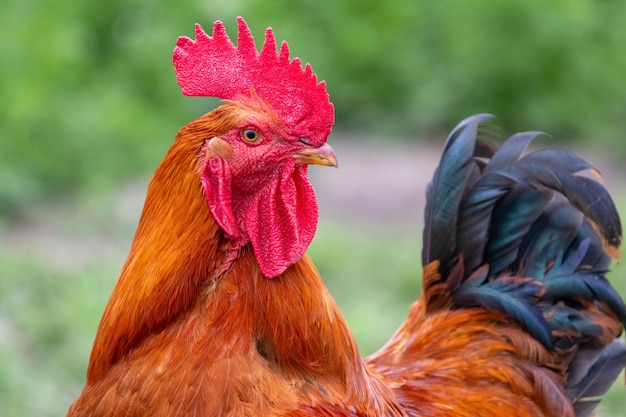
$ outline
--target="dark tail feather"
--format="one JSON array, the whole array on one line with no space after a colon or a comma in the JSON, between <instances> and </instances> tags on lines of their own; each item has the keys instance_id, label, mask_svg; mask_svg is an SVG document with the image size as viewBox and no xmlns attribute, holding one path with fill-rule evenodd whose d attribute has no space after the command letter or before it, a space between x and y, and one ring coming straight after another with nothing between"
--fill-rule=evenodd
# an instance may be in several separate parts
<instances>
[{"instance_id":1,"label":"dark tail feather","mask_svg":"<svg viewBox=\"0 0 626 417\"><path fill-rule=\"evenodd\" d=\"M524 154L530 143L539 133L531 132L514 135L498 149L480 145L476 137L481 123L489 119L485 114L464 119L449 135L440 164L428 189L425 219L423 265L439 260L440 285L432 282L425 287L427 309L480 307L503 313L564 361L563 376L567 382L566 389L580 417L587 416L626 363L626 347L616 339L626 323L626 304L605 277L613 257L618 258L622 232L620 220L613 200L598 179L599 175L588 163L567 151L546 149ZM431 287L436 296L428 297ZM597 177L584 175L590 172Z\"/></svg>"},{"instance_id":2,"label":"dark tail feather","mask_svg":"<svg viewBox=\"0 0 626 417\"><path fill-rule=\"evenodd\" d=\"M626 365L626 344L617 339L601 350L593 349L580 350L570 365L568 381L565 388L568 397L572 400L577 417L590 417L600 401L600 397L606 393Z\"/></svg>"},{"instance_id":3,"label":"dark tail feather","mask_svg":"<svg viewBox=\"0 0 626 417\"><path fill-rule=\"evenodd\" d=\"M488 120L493 116L485 114L479 114L468 118L461 122L448 136L440 163L427 190L427 202L425 210L425 227L423 235L423 246L422 259L424 266L434 260L447 261L453 257L454 246L450 244L456 240L456 220L458 213L458 207L466 191L468 184L472 182L472 177L476 177L479 173L474 161L474 156L476 141L476 136L479 124Z\"/></svg>"}]
</instances>

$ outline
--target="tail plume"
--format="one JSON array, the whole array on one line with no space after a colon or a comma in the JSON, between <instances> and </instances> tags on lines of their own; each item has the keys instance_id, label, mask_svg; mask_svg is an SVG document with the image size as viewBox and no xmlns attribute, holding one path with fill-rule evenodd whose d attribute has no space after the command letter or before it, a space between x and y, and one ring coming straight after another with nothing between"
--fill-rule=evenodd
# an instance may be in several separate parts
<instances>
[{"instance_id":1,"label":"tail plume","mask_svg":"<svg viewBox=\"0 0 626 417\"><path fill-rule=\"evenodd\" d=\"M481 113L462 121L448 137L440 164L427 191L422 259L424 266L437 260L439 267L438 282L424 282L427 309L481 307L503 313L551 351L566 358L566 391L580 417L587 416L597 403L595 397L604 393L626 364L626 346L618 338L626 322L626 305L605 277L612 259L619 258L622 230L616 207L608 192L600 182L600 174L584 160L569 152L557 149L546 149L525 153L540 132L519 133L511 137L498 149L479 140L482 125L492 117Z\"/></svg>"}]
</instances>

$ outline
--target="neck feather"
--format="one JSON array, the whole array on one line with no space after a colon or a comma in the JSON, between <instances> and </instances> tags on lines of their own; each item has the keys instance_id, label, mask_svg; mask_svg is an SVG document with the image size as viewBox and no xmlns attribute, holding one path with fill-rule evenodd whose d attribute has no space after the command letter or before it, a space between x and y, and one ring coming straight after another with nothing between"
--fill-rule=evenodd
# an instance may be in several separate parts
<instances>
[{"instance_id":1,"label":"neck feather","mask_svg":"<svg viewBox=\"0 0 626 417\"><path fill-rule=\"evenodd\" d=\"M190 138L184 127L150 182L143 211L129 255L103 315L96 337L90 360L87 377L88 384L97 380L116 362L149 335L158 332L190 307L197 298L203 282L215 276L215 272L223 262L227 248L221 231L208 210L198 177L198 157L203 141L203 134Z\"/></svg>"},{"instance_id":2,"label":"neck feather","mask_svg":"<svg viewBox=\"0 0 626 417\"><path fill-rule=\"evenodd\" d=\"M252 364L245 362L245 369L257 369L260 360L264 369L275 375L271 377L289 381L288 386L295 387L312 405L329 404L342 405L349 403L357 409L375 411L374 415L382 415L395 407L393 394L363 362L348 326L310 259L306 255L275 279L266 279L261 272L250 245L244 247L230 270L213 286L209 289L201 307L194 311L193 318L186 324L187 332L211 342L202 349L201 357L214 363L236 363L240 358L256 361ZM209 364L197 362L196 367L206 369ZM230 370L235 379L237 371Z\"/></svg>"}]
</instances>

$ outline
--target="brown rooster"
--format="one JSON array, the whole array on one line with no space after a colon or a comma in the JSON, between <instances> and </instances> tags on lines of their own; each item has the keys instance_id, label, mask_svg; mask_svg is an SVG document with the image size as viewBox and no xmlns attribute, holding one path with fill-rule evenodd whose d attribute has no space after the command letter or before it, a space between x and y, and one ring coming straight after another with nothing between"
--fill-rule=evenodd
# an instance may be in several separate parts
<instances>
[{"instance_id":1,"label":"brown rooster","mask_svg":"<svg viewBox=\"0 0 626 417\"><path fill-rule=\"evenodd\" d=\"M127 260L100 323L89 364L85 389L68 411L68 416L301 416L521 416L588 417L626 362L626 349L618 337L626 320L625 304L603 276L621 243L621 224L610 195L593 177L580 174L593 169L584 161L562 150L545 150L524 154L535 133L515 134L498 150L476 139L480 124L489 118L481 115L466 119L449 135L440 165L427 192L423 255L423 293L394 337L374 356L362 360L347 324L305 252L315 233L318 207L307 174L307 164L337 166L335 154L326 143L335 116L323 83L318 83L310 68L291 58L285 42L278 52L270 29L259 54L245 22L241 18L236 48L218 21L210 37L197 26L195 40L180 38L174 51L174 65L184 94L221 97L225 104L182 128L149 185L144 210Z\"/></svg>"}]
</instances>

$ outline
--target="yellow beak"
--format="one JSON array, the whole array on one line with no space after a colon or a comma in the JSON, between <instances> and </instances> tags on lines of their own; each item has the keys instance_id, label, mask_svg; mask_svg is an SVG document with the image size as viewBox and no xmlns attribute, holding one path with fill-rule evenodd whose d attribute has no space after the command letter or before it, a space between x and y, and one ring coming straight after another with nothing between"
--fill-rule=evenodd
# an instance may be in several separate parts
<instances>
[{"instance_id":1,"label":"yellow beak","mask_svg":"<svg viewBox=\"0 0 626 417\"><path fill-rule=\"evenodd\" d=\"M299 151L292 153L297 165L314 164L326 166L338 167L337 157L333 149L327 143L319 147L309 147Z\"/></svg>"}]
</instances>

